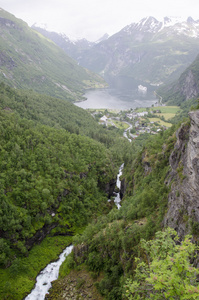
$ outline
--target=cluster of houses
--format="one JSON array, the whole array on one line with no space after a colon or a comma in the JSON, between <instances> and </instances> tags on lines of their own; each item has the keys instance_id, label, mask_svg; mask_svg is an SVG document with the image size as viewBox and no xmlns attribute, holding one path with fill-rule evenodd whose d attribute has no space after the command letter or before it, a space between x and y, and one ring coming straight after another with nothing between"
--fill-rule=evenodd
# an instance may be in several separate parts
<instances>
[{"instance_id":1,"label":"cluster of houses","mask_svg":"<svg viewBox=\"0 0 199 300\"><path fill-rule=\"evenodd\" d=\"M147 113L149 112L145 111L143 112L136 112L126 113L126 117L128 117L130 119L134 119L138 117L142 117L149 114Z\"/></svg>"},{"instance_id":2,"label":"cluster of houses","mask_svg":"<svg viewBox=\"0 0 199 300\"><path fill-rule=\"evenodd\" d=\"M108 116L104 115L100 118L99 123L103 125L108 126L113 125L111 126L116 126L113 121L116 120L123 122L126 122L129 126L129 128L125 130L125 136L128 130L129 132L129 136L134 139L141 134L148 133L152 134L156 134L164 128L155 125L153 121L149 122L146 122L146 120L142 118L146 116L147 116L149 112L145 111L141 112L131 111L133 112L126 112L122 117L121 113L120 116L116 117ZM152 111L149 113L160 113L159 109L158 111ZM131 133L131 129L133 129L133 134Z\"/></svg>"}]
</instances>

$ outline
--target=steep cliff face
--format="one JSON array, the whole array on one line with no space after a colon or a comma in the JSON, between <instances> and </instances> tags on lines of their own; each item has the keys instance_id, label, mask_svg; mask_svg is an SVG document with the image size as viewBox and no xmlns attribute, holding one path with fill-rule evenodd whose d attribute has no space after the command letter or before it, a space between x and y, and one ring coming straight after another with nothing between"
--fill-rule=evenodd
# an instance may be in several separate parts
<instances>
[{"instance_id":1,"label":"steep cliff face","mask_svg":"<svg viewBox=\"0 0 199 300\"><path fill-rule=\"evenodd\" d=\"M197 96L198 94L199 96L199 89L198 82L196 77L192 71L193 70L188 70L188 71L185 78L184 83L181 88L181 91L180 91L186 99L186 100Z\"/></svg>"},{"instance_id":2,"label":"steep cliff face","mask_svg":"<svg viewBox=\"0 0 199 300\"><path fill-rule=\"evenodd\" d=\"M194 61L181 75L177 81L172 84L169 84L159 89L158 92L163 98L163 101L168 103L171 104L179 105L183 102L189 99L196 98L199 96L199 54Z\"/></svg>"},{"instance_id":3,"label":"steep cliff face","mask_svg":"<svg viewBox=\"0 0 199 300\"><path fill-rule=\"evenodd\" d=\"M169 226L175 229L182 238L186 233L198 234L199 224L199 164L199 111L194 111L189 113L190 120L190 124L183 124L176 133L177 139L174 149L170 157L171 170L167 178L166 184L171 186L171 190L168 201L168 209L164 221L164 226Z\"/></svg>"}]
</instances>

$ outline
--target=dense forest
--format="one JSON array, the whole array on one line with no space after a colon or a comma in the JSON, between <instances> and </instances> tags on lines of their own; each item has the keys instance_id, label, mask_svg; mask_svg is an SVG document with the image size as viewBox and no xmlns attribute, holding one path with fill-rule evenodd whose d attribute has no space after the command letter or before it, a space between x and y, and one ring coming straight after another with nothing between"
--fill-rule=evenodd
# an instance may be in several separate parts
<instances>
[{"instance_id":1,"label":"dense forest","mask_svg":"<svg viewBox=\"0 0 199 300\"><path fill-rule=\"evenodd\" d=\"M2 268L0 273L2 278L1 285L2 299L7 290L5 285L6 279L15 267L20 272L23 257L30 257L31 249L47 236L72 236L81 228L85 226L91 218L97 218L100 214L108 212L112 206L106 201L111 194L110 183L114 183L119 166L123 161L127 161L133 152L128 141L122 137L122 132L113 128L108 130L99 125L89 113L66 101L57 99L27 91L20 91L11 88L2 83L0 87L0 102L1 135L0 144L1 150L0 171L1 192L0 215L0 263ZM18 293L9 289L9 299L20 299L27 288L25 284L23 290ZM28 279L33 286L34 280ZM121 150L126 144L126 151ZM41 266L37 266L38 272Z\"/></svg>"},{"instance_id":2,"label":"dense forest","mask_svg":"<svg viewBox=\"0 0 199 300\"><path fill-rule=\"evenodd\" d=\"M76 256L74 250L73 257L73 261L68 264L78 267L80 265L85 268L94 273L96 278L103 272L103 279L98 282L97 286L102 295L109 299L122 299L123 287L126 278L133 275L134 258L140 253L140 240L143 238L148 240L152 238L157 230L161 230L161 223L167 207L167 201L169 189L164 183L168 170L168 162L175 140L175 126L168 130L162 135L155 136L148 141L131 166L126 169L124 176L127 183L127 187L125 195L125 199L120 210L114 209L106 216L99 217L98 221L88 226L82 235L76 235L73 242L77 245L87 245L88 250L82 255L78 255L78 250Z\"/></svg>"},{"instance_id":3,"label":"dense forest","mask_svg":"<svg viewBox=\"0 0 199 300\"><path fill-rule=\"evenodd\" d=\"M187 112L196 102L192 100L181 105L182 111L176 117L171 128L154 136L146 135L141 136L132 143L123 137L122 131L114 127L104 128L86 111L66 101L28 91L17 90L0 83L0 117L1 131L0 190L1 194L0 213L0 274L1 280L0 289L1 299L22 299L34 285L34 279L40 269L57 256L61 249L71 242L75 245L74 250L61 267L60 277L49 295L50 299L59 299L60 289L56 285L72 270L76 270L77 274L82 270L91 276L98 291L106 299L116 299L129 298L133 293L125 292L125 285L133 292L133 283L125 280L135 275L136 257L144 257L141 240L150 240L162 227L162 222L167 208L170 186L164 185L169 169L169 158L176 142L175 132L180 125L179 121L183 119L188 125ZM115 183L119 167L124 162L125 168L121 179L125 194L120 211L107 201L112 194L111 185Z\"/></svg>"},{"instance_id":4,"label":"dense forest","mask_svg":"<svg viewBox=\"0 0 199 300\"><path fill-rule=\"evenodd\" d=\"M86 227L84 232L75 236L73 240L75 247L73 252L66 260L61 268L60 278L54 285L48 299L58 299L61 294L59 282L63 285L65 276L70 277L70 270L76 270L77 274L81 272L88 273L101 295L106 299L198 299L199 288L196 275L198 271L193 264L198 250L197 241L195 245L191 243L192 236L188 236L183 240L179 238L174 230L161 231L163 227L163 220L168 207L168 195L171 190L172 181L167 185L170 168L169 160L176 141L176 131L180 126L180 122L168 130L145 141L142 150L137 151L136 158L126 167L122 178L127 189L120 209L113 208L110 213L99 217ZM198 241L198 231L192 226L190 234L194 234L194 240ZM181 166L178 170L181 182L184 179ZM184 126L190 127L189 119L184 120Z\"/></svg>"}]
</instances>

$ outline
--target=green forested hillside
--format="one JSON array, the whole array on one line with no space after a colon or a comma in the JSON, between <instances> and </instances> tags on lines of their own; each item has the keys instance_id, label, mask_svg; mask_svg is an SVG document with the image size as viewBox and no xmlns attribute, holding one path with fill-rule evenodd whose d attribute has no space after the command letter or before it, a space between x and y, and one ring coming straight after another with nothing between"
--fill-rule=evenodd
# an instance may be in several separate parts
<instances>
[{"instance_id":1,"label":"green forested hillside","mask_svg":"<svg viewBox=\"0 0 199 300\"><path fill-rule=\"evenodd\" d=\"M164 184L169 168L169 157L175 141L175 132L176 126L159 135L152 137L146 142L142 151L138 153L136 158L133 163L128 165L123 176L127 185L125 196L120 210L114 209L107 215L99 218L98 222L89 225L84 232L83 235L75 236L74 241L76 245L73 256L73 260L69 257L65 264L61 273L63 277L71 266L89 271L91 275L97 282L96 284L101 294L107 299L123 299L123 286L126 278L133 274L135 265L134 258L141 254L140 242L141 238L150 239L153 237L156 231L161 230L161 225L167 205L169 188ZM59 291L56 288L55 292Z\"/></svg>"},{"instance_id":2,"label":"green forested hillside","mask_svg":"<svg viewBox=\"0 0 199 300\"><path fill-rule=\"evenodd\" d=\"M1 237L10 250L2 256L1 263L8 266L14 248L26 254L26 248L30 248L29 239L33 238L36 232L46 226L52 227L64 225L63 231L66 232L71 226L75 225L85 224L93 211L102 208L106 201L106 197L99 193L98 184L105 185L108 181L114 177L115 169L106 150L102 145L87 138L67 133L65 130L58 130L50 128L46 126L36 125L33 122L20 119L10 112L1 111L1 160L0 164L1 174Z\"/></svg>"},{"instance_id":3,"label":"green forested hillside","mask_svg":"<svg viewBox=\"0 0 199 300\"><path fill-rule=\"evenodd\" d=\"M115 180L119 165L124 160L128 160L131 152L130 143L125 139L121 137L121 133L114 129L110 130L104 128L97 123L89 113L65 101L34 93L15 90L1 83L0 90L0 190L1 197L0 208L0 272L1 282L0 287L1 299L8 297L12 299L21 299L34 285L34 277L49 260L55 257L50 254L53 241L53 236L57 236L54 254L61 250L68 241L59 243L60 235L71 235L84 226L93 218L95 218L103 212L107 212L111 207L107 202L109 191L109 182ZM51 236L51 241L45 242L49 249L41 260L39 265L34 255L38 255L40 248L34 248L47 236ZM27 274L24 274L23 265L28 263ZM126 150L124 155L122 148L126 144ZM15 274L14 282L11 274ZM29 273L35 273L30 278ZM25 280L27 284L20 285ZM12 285L12 289L7 286Z\"/></svg>"},{"instance_id":4,"label":"green forested hillside","mask_svg":"<svg viewBox=\"0 0 199 300\"><path fill-rule=\"evenodd\" d=\"M34 121L34 123L38 123L58 129L64 129L72 133L74 133L87 136L93 139L103 143L106 147L110 148L114 157L121 162L130 159L129 153L132 152L132 148L127 140L123 138L119 138L124 132L113 127L104 129L101 125L100 126L88 112L67 101L50 97L46 95L41 95L34 92L18 90L11 88L3 83L0 83L0 106L2 109L14 112L21 118L25 118ZM123 147L127 150L125 152Z\"/></svg>"},{"instance_id":5,"label":"green forested hillside","mask_svg":"<svg viewBox=\"0 0 199 300\"><path fill-rule=\"evenodd\" d=\"M74 204L78 197L83 198L84 192L77 185L86 184L90 186L84 189L93 198L91 207L97 200L94 190L103 186L116 176L117 166L124 159L120 148L123 143L129 144L124 138L120 138L116 131L110 131L100 126L89 113L65 101L34 93L15 90L2 83L0 87L1 139L1 183L2 195L6 204L2 213L3 236L9 237L7 223L13 239L21 239L25 243L27 238L34 237L34 233L46 223L57 223L56 217L51 217L51 211L60 209L60 200L67 195L67 212L75 218L72 223L81 223L78 213L74 214L74 209L80 211L79 206ZM87 212L82 209L83 223L87 220ZM11 214L8 218L4 211L9 211L13 209L13 219ZM71 197L76 198L71 208L69 202ZM32 222L36 224L36 229L30 230ZM72 196L72 190L76 190L77 194ZM99 141L95 141L85 135L92 137ZM12 234L17 230L16 237ZM40 224L39 218L43 219ZM36 216L37 222L33 220ZM5 259L3 264L7 265ZM89 177L92 183L89 184ZM14 221L10 222L9 217ZM29 225L25 225L27 220Z\"/></svg>"},{"instance_id":6,"label":"green forested hillside","mask_svg":"<svg viewBox=\"0 0 199 300\"><path fill-rule=\"evenodd\" d=\"M0 14L0 80L14 87L33 90L40 93L49 95L74 101L80 99L85 89L89 88L104 87L105 83L102 78L81 67L72 59L68 56L58 47L52 42L44 37L40 34L28 27L26 23L16 18L7 12L1 9Z\"/></svg>"},{"instance_id":7,"label":"green forested hillside","mask_svg":"<svg viewBox=\"0 0 199 300\"><path fill-rule=\"evenodd\" d=\"M73 133L90 136L90 137L101 141L108 145L113 143L115 135L113 130L110 132L105 130L100 126L98 124L90 114L84 110L72 104L67 101L50 97L50 96L38 94L32 91L17 90L10 87L1 82L0 87L0 108L7 110L11 110L11 112L15 112L19 117L28 119L38 123L59 129L65 129L71 133Z\"/></svg>"}]
</instances>

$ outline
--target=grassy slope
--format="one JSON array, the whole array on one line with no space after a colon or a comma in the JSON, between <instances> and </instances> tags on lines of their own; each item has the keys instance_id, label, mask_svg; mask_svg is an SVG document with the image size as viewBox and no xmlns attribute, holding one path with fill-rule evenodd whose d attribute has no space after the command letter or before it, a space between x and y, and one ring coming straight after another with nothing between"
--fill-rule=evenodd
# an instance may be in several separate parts
<instances>
[{"instance_id":1,"label":"grassy slope","mask_svg":"<svg viewBox=\"0 0 199 300\"><path fill-rule=\"evenodd\" d=\"M26 294L33 288L35 283L35 279L40 270L41 270L51 261L56 261L60 253L64 248L70 244L72 240L71 237L48 237L39 245L37 245L32 249L27 257L15 259L15 260L11 267L7 269L0 269L0 276L1 280L0 287L0 295L1 299L14 299L16 300L23 299Z\"/></svg>"},{"instance_id":2,"label":"grassy slope","mask_svg":"<svg viewBox=\"0 0 199 300\"><path fill-rule=\"evenodd\" d=\"M157 110L161 112L159 113L154 113L153 116L156 116L148 119L152 122L156 122L163 126L167 127L167 128L172 126L172 123L170 123L170 119L174 118L178 112L179 114L181 110L180 107L176 106L159 106L151 108L149 110L157 111ZM139 112L146 111L146 108L140 108L136 110ZM163 121L165 120L160 119L162 116L167 122Z\"/></svg>"},{"instance_id":3,"label":"grassy slope","mask_svg":"<svg viewBox=\"0 0 199 300\"><path fill-rule=\"evenodd\" d=\"M0 79L11 85L19 88L32 89L38 92L61 98L65 98L72 101L76 100L80 98L84 89L96 87L104 87L105 83L100 77L79 66L74 60L70 58L58 47L52 42L48 40L35 31L28 27L26 23L16 18L3 10L0 11L1 23L0 31L1 35L0 39L1 59Z\"/></svg>"}]
</instances>

